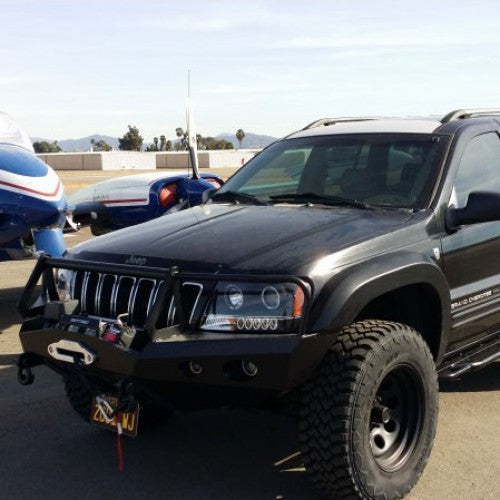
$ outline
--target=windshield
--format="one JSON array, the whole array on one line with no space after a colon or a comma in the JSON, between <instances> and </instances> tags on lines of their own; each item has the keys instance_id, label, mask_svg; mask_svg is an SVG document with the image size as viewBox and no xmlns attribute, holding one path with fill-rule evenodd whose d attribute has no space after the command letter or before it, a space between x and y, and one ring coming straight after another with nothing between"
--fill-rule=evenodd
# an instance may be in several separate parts
<instances>
[{"instance_id":1,"label":"windshield","mask_svg":"<svg viewBox=\"0 0 500 500\"><path fill-rule=\"evenodd\" d=\"M329 198L334 199L354 200L371 205L411 208L423 208L428 205L438 174L447 139L432 140L430 135L400 134L364 134L360 135L337 135L295 138L279 141L263 151L230 179L217 193L217 197L225 193L250 195L264 202L300 202L304 200L313 203Z\"/></svg>"},{"instance_id":2,"label":"windshield","mask_svg":"<svg viewBox=\"0 0 500 500\"><path fill-rule=\"evenodd\" d=\"M33 149L31 141L26 133L16 125L14 121L10 117L10 116L0 111L0 143L19 146L33 152Z\"/></svg>"}]
</instances>

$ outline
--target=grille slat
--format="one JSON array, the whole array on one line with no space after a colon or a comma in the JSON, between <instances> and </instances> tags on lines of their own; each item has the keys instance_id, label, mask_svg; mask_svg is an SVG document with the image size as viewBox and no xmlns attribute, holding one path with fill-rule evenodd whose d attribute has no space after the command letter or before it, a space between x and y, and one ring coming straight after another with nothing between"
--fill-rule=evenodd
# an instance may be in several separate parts
<instances>
[{"instance_id":1,"label":"grille slat","mask_svg":"<svg viewBox=\"0 0 500 500\"><path fill-rule=\"evenodd\" d=\"M100 316L105 317L112 317L112 300L117 280L117 276L108 274L104 274L101 279L100 286L97 293L98 295L98 307L97 309Z\"/></svg>"},{"instance_id":2,"label":"grille slat","mask_svg":"<svg viewBox=\"0 0 500 500\"><path fill-rule=\"evenodd\" d=\"M73 298L80 300L81 313L113 320L120 314L128 313L128 322L139 328L143 328L147 318L156 303L161 291L166 285L165 281L160 281L149 278L139 278L112 274L83 271L76 271L72 286ZM182 285L182 303L188 318L192 321L195 308L201 295L203 288L202 284L189 282ZM165 305L159 317L157 327L162 328L172 326L178 323L178 317L173 293L165 299Z\"/></svg>"},{"instance_id":3,"label":"grille slat","mask_svg":"<svg viewBox=\"0 0 500 500\"><path fill-rule=\"evenodd\" d=\"M130 308L132 316L132 320L134 324L144 324L146 320L150 303L155 289L156 281L154 280L142 278L138 281L134 290L134 294L131 298L132 302Z\"/></svg>"}]
</instances>

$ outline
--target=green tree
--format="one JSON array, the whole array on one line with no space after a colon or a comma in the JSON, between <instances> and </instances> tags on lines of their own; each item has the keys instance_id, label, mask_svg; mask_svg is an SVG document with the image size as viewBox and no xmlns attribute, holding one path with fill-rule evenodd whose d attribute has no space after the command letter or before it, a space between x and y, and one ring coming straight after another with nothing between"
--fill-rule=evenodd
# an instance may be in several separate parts
<instances>
[{"instance_id":1,"label":"green tree","mask_svg":"<svg viewBox=\"0 0 500 500\"><path fill-rule=\"evenodd\" d=\"M154 137L153 140L155 148L155 150L158 150L158 144L159 140L158 137Z\"/></svg>"},{"instance_id":2,"label":"green tree","mask_svg":"<svg viewBox=\"0 0 500 500\"><path fill-rule=\"evenodd\" d=\"M135 126L128 125L128 132L125 133L123 137L118 139L119 141L119 150L140 151L143 144L143 138L140 134L139 129Z\"/></svg>"},{"instance_id":3,"label":"green tree","mask_svg":"<svg viewBox=\"0 0 500 500\"><path fill-rule=\"evenodd\" d=\"M202 137L198 142L200 149L211 150L230 149L234 149L233 143L228 141L224 139L220 139L211 137Z\"/></svg>"},{"instance_id":4,"label":"green tree","mask_svg":"<svg viewBox=\"0 0 500 500\"><path fill-rule=\"evenodd\" d=\"M113 149L112 148L106 141L102 139L98 141L95 141L95 139L92 139L91 142L94 141L92 146L92 150L95 151L99 152L106 151L110 151Z\"/></svg>"},{"instance_id":5,"label":"green tree","mask_svg":"<svg viewBox=\"0 0 500 500\"><path fill-rule=\"evenodd\" d=\"M165 146L165 151L172 151L173 147L172 142L171 140L167 140Z\"/></svg>"},{"instance_id":6,"label":"green tree","mask_svg":"<svg viewBox=\"0 0 500 500\"><path fill-rule=\"evenodd\" d=\"M47 141L36 141L33 143L33 147L36 153L52 153L61 152L62 150L58 144L57 141L55 141L51 143Z\"/></svg>"},{"instance_id":7,"label":"green tree","mask_svg":"<svg viewBox=\"0 0 500 500\"><path fill-rule=\"evenodd\" d=\"M165 135L161 135L160 138L160 151L165 151L166 139Z\"/></svg>"},{"instance_id":8,"label":"green tree","mask_svg":"<svg viewBox=\"0 0 500 500\"><path fill-rule=\"evenodd\" d=\"M237 130L235 135L237 140L238 140L239 146L240 149L242 145L242 142L244 139L246 135L243 129L242 130L241 128Z\"/></svg>"}]
</instances>

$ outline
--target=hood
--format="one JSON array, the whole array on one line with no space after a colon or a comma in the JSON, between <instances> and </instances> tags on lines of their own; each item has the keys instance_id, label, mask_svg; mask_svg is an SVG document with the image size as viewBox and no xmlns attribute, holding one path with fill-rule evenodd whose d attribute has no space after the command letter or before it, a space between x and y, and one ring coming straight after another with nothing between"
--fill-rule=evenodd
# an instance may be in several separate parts
<instances>
[{"instance_id":1,"label":"hood","mask_svg":"<svg viewBox=\"0 0 500 500\"><path fill-rule=\"evenodd\" d=\"M412 215L402 211L364 210L346 207L262 206L208 204L159 218L149 222L111 233L83 243L71 250L69 257L101 261L159 266L176 265L185 271L201 271L210 272L218 269L222 271L292 273L298 273L319 258L378 235L390 232L407 221Z\"/></svg>"}]
</instances>

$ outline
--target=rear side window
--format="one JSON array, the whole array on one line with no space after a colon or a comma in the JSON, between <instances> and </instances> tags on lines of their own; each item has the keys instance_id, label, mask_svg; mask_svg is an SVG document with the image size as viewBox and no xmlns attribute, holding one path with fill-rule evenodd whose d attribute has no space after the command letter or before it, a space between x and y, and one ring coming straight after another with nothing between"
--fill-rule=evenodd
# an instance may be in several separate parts
<instances>
[{"instance_id":1,"label":"rear side window","mask_svg":"<svg viewBox=\"0 0 500 500\"><path fill-rule=\"evenodd\" d=\"M465 149L461 159L459 168L455 182L455 189L457 201L457 207L465 207L469 193L473 191L492 191L500 193L500 136L496 133L492 132L475 137L469 141Z\"/></svg>"}]
</instances>

